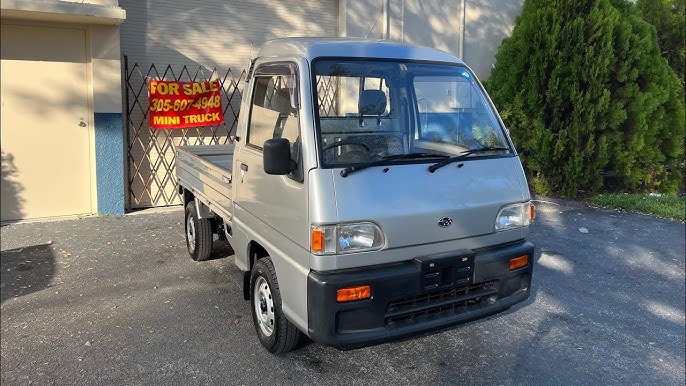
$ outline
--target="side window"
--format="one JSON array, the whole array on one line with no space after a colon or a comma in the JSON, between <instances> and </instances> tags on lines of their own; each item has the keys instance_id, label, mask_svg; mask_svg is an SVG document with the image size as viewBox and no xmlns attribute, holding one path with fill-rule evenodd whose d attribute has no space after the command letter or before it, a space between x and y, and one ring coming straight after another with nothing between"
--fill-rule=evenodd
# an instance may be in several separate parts
<instances>
[{"instance_id":1,"label":"side window","mask_svg":"<svg viewBox=\"0 0 686 386\"><path fill-rule=\"evenodd\" d=\"M293 98L295 77L291 75L261 75L257 74L255 80L247 136L247 144L261 149L266 140L274 138L287 138L291 145L291 156L298 168L288 176L297 181L302 181L302 164L300 154L300 141L298 109L293 106Z\"/></svg>"},{"instance_id":2,"label":"side window","mask_svg":"<svg viewBox=\"0 0 686 386\"><path fill-rule=\"evenodd\" d=\"M261 148L267 139L278 138L287 138L293 144L299 140L298 117L298 111L291 106L291 97L292 91L288 86L288 76L277 75L279 76L258 76L255 81L247 143Z\"/></svg>"}]
</instances>

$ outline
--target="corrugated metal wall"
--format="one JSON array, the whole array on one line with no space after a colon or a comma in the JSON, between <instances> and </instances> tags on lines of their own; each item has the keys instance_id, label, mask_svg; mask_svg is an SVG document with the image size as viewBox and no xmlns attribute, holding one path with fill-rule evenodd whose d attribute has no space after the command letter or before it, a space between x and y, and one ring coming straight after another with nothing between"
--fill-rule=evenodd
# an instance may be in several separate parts
<instances>
[{"instance_id":1,"label":"corrugated metal wall","mask_svg":"<svg viewBox=\"0 0 686 386\"><path fill-rule=\"evenodd\" d=\"M206 0L199 2L172 0L120 0L119 5L127 11L127 21L121 25L121 49L131 67L138 65L129 85L131 93L140 89L135 83L136 74L140 74L140 86L144 87L145 77L153 63L162 74L169 65L174 74L168 74L165 78L193 79L199 68L206 76L216 67L222 76L230 70L231 78L240 79L240 74L248 65L251 54L255 56L263 43L269 39L296 36L338 36L338 0L283 0L277 1L255 0ZM181 143L224 143L234 123L234 115L225 114L225 127L171 133L146 129L145 106L133 105L131 100L128 109L129 128L127 150L128 170L127 205L128 209L175 204L180 202L173 190L175 178L170 174L174 165L172 141L175 146ZM239 95L235 95L232 101L223 100L224 106L228 103L237 108ZM137 99L139 103L147 103L146 91L142 88L142 93ZM185 65L187 69L185 75L182 70Z\"/></svg>"},{"instance_id":2,"label":"corrugated metal wall","mask_svg":"<svg viewBox=\"0 0 686 386\"><path fill-rule=\"evenodd\" d=\"M262 44L269 39L294 36L337 36L338 0L207 0L199 1L177 0L120 0L119 5L127 11L127 20L121 25L121 50L133 61L147 67L151 62L178 65L189 65L198 64L209 68L216 67L242 71L247 65L252 45L253 56Z\"/></svg>"}]
</instances>

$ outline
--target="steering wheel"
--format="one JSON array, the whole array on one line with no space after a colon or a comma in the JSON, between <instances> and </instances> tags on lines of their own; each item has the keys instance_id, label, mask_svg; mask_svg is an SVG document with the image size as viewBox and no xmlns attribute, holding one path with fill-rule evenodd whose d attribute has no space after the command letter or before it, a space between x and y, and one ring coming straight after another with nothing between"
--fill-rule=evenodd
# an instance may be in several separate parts
<instances>
[{"instance_id":1,"label":"steering wheel","mask_svg":"<svg viewBox=\"0 0 686 386\"><path fill-rule=\"evenodd\" d=\"M374 161L374 157L371 156L368 152L364 151L356 150L351 150L353 151L348 151L340 155L333 160L337 164L360 163L364 163Z\"/></svg>"},{"instance_id":2,"label":"steering wheel","mask_svg":"<svg viewBox=\"0 0 686 386\"><path fill-rule=\"evenodd\" d=\"M367 152L371 151L371 148L367 145L363 143L351 141L350 139L343 139L343 140L332 143L323 147L323 151L325 151L333 148L342 146L347 145L353 145L358 146L364 148Z\"/></svg>"}]
</instances>

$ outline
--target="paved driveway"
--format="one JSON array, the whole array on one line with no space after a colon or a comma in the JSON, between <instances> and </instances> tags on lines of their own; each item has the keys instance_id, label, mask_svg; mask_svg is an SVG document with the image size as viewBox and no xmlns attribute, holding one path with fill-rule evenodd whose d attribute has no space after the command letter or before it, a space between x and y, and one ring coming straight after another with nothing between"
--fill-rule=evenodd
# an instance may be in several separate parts
<instances>
[{"instance_id":1,"label":"paved driveway","mask_svg":"<svg viewBox=\"0 0 686 386\"><path fill-rule=\"evenodd\" d=\"M114 218L91 218L68 221L2 226L1 287L1 380L3 385L26 384L484 384L684 384L684 254L685 224L645 216L589 208L572 202L538 202L538 220L532 228L537 251L532 298L502 314L428 336L346 352L311 343L281 358L265 353L255 337L248 305L241 297L241 275L230 257L197 264L187 256L182 231L182 211L178 209ZM218 255L230 253L224 244Z\"/></svg>"}]
</instances>

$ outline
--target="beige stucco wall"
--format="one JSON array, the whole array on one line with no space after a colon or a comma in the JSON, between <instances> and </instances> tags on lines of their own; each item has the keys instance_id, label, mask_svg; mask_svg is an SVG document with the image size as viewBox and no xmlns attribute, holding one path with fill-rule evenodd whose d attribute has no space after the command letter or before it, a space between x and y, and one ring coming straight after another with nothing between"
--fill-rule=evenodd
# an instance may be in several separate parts
<instances>
[{"instance_id":1,"label":"beige stucco wall","mask_svg":"<svg viewBox=\"0 0 686 386\"><path fill-rule=\"evenodd\" d=\"M69 149L70 154L87 154L74 163L85 167L86 172L77 173L69 167L70 176L74 178L62 192L83 192L85 183L90 196L90 212L121 214L124 210L122 104L121 65L120 59L119 26L126 16L126 12L117 6L117 1L74 2L30 0L1 0L0 5L3 24L23 26L31 33L35 30L42 42L50 35L41 34L37 31L82 31L81 41L65 40L56 49L65 49L70 44L80 48L83 58L84 75L77 80L71 80L69 71L64 70L44 52L36 52L34 62L27 59L25 68L38 68L84 92L81 98L69 98L77 93L58 92L58 97L41 104L42 113L29 120L17 116L15 121L3 120L2 136L15 136L12 143L3 143L3 154L18 154L17 160L34 159L39 163L51 158L66 159L66 155L57 155L36 149L36 155L31 155L35 135L40 137L47 118L54 132L65 133L57 139L50 141L51 149ZM32 204L44 201L31 196L23 215L13 215L11 219L66 215L89 212L80 207L81 203L65 205L63 212L57 209L47 212ZM31 192L36 190L32 181L51 180L63 182L68 179L58 173L46 173L23 162L21 166L25 171L15 183L32 187ZM36 94L26 98L45 99L45 91L37 87L32 89ZM46 89L55 89L55 82L46 80ZM12 86L7 77L1 79L3 86ZM26 129L32 127L41 128L36 130ZM3 173L6 165L3 158ZM21 135L15 137L19 129Z\"/></svg>"},{"instance_id":2,"label":"beige stucco wall","mask_svg":"<svg viewBox=\"0 0 686 386\"><path fill-rule=\"evenodd\" d=\"M122 113L120 46L119 24L126 18L126 12L118 6L118 0L57 1L51 0L0 0L0 6L3 20L15 20L36 25L62 25L67 26L74 25L85 26L87 33L87 49L89 73L89 87L92 91L91 112Z\"/></svg>"},{"instance_id":3,"label":"beige stucco wall","mask_svg":"<svg viewBox=\"0 0 686 386\"><path fill-rule=\"evenodd\" d=\"M71 23L96 24L119 25L126 17L126 12L121 8L117 6L117 1L106 1L108 4L99 4L105 2L104 0L86 1L79 2L69 1L39 0L0 0L0 6L3 18L21 19L26 20Z\"/></svg>"},{"instance_id":4,"label":"beige stucco wall","mask_svg":"<svg viewBox=\"0 0 686 386\"><path fill-rule=\"evenodd\" d=\"M93 91L93 111L99 113L113 113L122 112L122 89L120 51L120 36L118 27L98 25L91 25L90 30L91 64Z\"/></svg>"}]
</instances>

